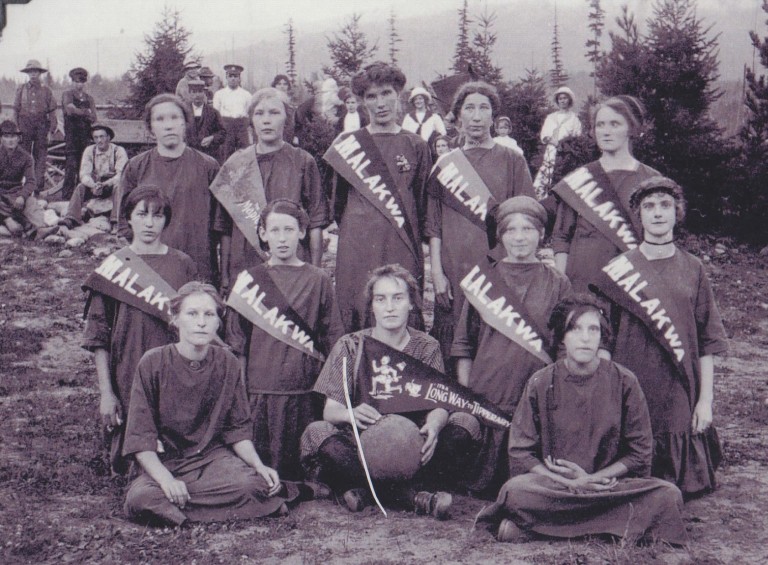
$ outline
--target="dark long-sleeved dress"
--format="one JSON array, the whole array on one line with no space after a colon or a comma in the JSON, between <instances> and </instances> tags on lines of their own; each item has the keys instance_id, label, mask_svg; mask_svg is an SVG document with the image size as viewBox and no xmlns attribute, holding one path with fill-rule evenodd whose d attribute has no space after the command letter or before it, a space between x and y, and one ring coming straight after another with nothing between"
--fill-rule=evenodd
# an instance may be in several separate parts
<instances>
[{"instance_id":1,"label":"dark long-sleeved dress","mask_svg":"<svg viewBox=\"0 0 768 565\"><path fill-rule=\"evenodd\" d=\"M632 373L617 363L602 359L595 373L585 376L571 375L562 359L535 373L529 381L514 416L509 439L509 455L512 478L502 487L495 504L481 512L481 516L498 520L505 515L525 530L556 537L574 537L593 534L612 534L618 536L660 538L672 543L684 544L688 539L682 518L682 495L674 485L658 479L648 478L651 456L651 430L647 407L639 383ZM567 487L549 478L530 472L549 456L578 464L589 475L616 463L623 463L629 471L612 490L598 492L570 492Z\"/></svg>"},{"instance_id":2,"label":"dark long-sleeved dress","mask_svg":"<svg viewBox=\"0 0 768 565\"><path fill-rule=\"evenodd\" d=\"M302 352L273 337L230 308L227 318L226 340L236 354L246 356L246 384L254 425L254 442L265 463L277 469L282 478L296 480L302 475L299 460L299 440L304 429L319 416L314 410L312 389L323 365L321 361ZM326 355L343 331L330 277L321 269L306 263L300 266L267 266L268 273L293 309L319 337L318 350Z\"/></svg>"},{"instance_id":3,"label":"dark long-sleeved dress","mask_svg":"<svg viewBox=\"0 0 768 565\"><path fill-rule=\"evenodd\" d=\"M205 522L252 518L270 515L281 507L285 499L278 496L268 497L267 482L233 452L231 445L252 438L252 425L238 359L223 348L211 345L206 356L201 362L183 358L173 343L147 352L139 364L132 392L123 454L127 456L142 452L156 452L159 442L165 452L159 453L160 460L176 479L185 482L191 498L183 510L169 502L158 484L145 472L132 483L127 493L125 508L131 518L151 517L173 524L180 524L188 520ZM295 488L289 491L289 495L296 496Z\"/></svg>"},{"instance_id":4,"label":"dark long-sleeved dress","mask_svg":"<svg viewBox=\"0 0 768 565\"><path fill-rule=\"evenodd\" d=\"M692 414L701 393L699 360L701 356L723 354L727 349L727 338L713 292L703 265L698 259L683 250L677 249L671 258L649 261L655 269L654 284L664 289L665 298L675 305L683 319L675 322L675 327L684 343L690 344L687 375L681 375L669 356L640 321L624 309L617 308L615 312L615 342L613 359L635 372L645 394L649 407L654 439L653 475L674 482L686 495L710 491L716 487L715 472L721 457L719 442L713 428L702 434L693 434L691 428ZM642 252L636 248L624 254L631 261Z\"/></svg>"},{"instance_id":5,"label":"dark long-sleeved dress","mask_svg":"<svg viewBox=\"0 0 768 565\"><path fill-rule=\"evenodd\" d=\"M256 162L260 171L267 203L280 198L286 198L300 204L307 212L310 218L308 230L327 227L330 222L330 213L327 198L323 190L319 171L316 162L306 151L284 143L279 150L266 154L257 154L254 146L241 150L250 152L251 163ZM262 258L245 237L221 205L217 205L214 222L214 229L224 234L231 234L231 248L229 262L229 278L232 283L241 270L252 267L263 262ZM310 261L309 233L299 246L298 255L303 261ZM241 164L242 158L237 159L232 157L222 167L222 175L236 162ZM237 176L230 171L229 175ZM245 165L246 169L253 165Z\"/></svg>"},{"instance_id":6,"label":"dark long-sleeved dress","mask_svg":"<svg viewBox=\"0 0 768 565\"><path fill-rule=\"evenodd\" d=\"M574 292L587 292L589 283L594 282L593 276L611 259L619 255L621 251L596 228L566 203L559 200L552 240L554 254L567 253L566 274L571 282ZM629 221L629 198L634 188L643 181L660 173L639 162L637 170L618 170L605 172L611 182ZM637 232L640 226L634 223Z\"/></svg>"},{"instance_id":7,"label":"dark long-sleeved dress","mask_svg":"<svg viewBox=\"0 0 768 565\"><path fill-rule=\"evenodd\" d=\"M174 335L165 322L140 310L97 292L91 292L87 300L86 323L81 347L91 351L104 348L109 354L109 365L112 388L120 402L124 421L129 409L130 394L138 362L147 350L174 342ZM170 247L164 255L140 255L141 259L172 287L177 290L185 283L195 279L197 275L196 266L189 256ZM111 434L111 461L114 471L122 473L127 470L127 464L121 455L124 437L124 427L115 429Z\"/></svg>"},{"instance_id":8,"label":"dark long-sleeved dress","mask_svg":"<svg viewBox=\"0 0 768 565\"><path fill-rule=\"evenodd\" d=\"M452 208L446 206L434 195L439 192L439 184L435 170L428 180L427 212L425 226L425 238L441 238L441 255L443 270L451 285L453 300L450 311L435 306L433 331L429 332L439 341L445 357L449 356L455 326L458 322L464 302L464 297L459 287L460 281L476 263L489 254L487 232L481 229ZM493 148L483 148L461 149L488 188L497 204L511 197L523 195L534 197L534 192L530 174L525 159L507 147L495 144ZM499 245L491 253L496 260L504 256L503 246Z\"/></svg>"},{"instance_id":9,"label":"dark long-sleeved dress","mask_svg":"<svg viewBox=\"0 0 768 565\"><path fill-rule=\"evenodd\" d=\"M473 391L482 395L507 413L514 413L526 383L534 372L544 367L544 362L484 322L478 312L470 303L465 301L451 351L453 357L473 359L468 385ZM499 261L493 267L503 279L510 291L527 310L531 318L529 322L541 331L545 332L552 311L557 304L571 293L571 287L567 278L552 267L543 263L511 263ZM484 426L481 451L469 473L469 489L480 492L497 487L507 476L505 451L507 436L507 431Z\"/></svg>"},{"instance_id":10,"label":"dark long-sleeved dress","mask_svg":"<svg viewBox=\"0 0 768 565\"><path fill-rule=\"evenodd\" d=\"M189 255L195 263L200 277L212 282L216 269L212 253L212 220L213 216L212 201L213 197L208 188L218 172L219 166L215 159L196 150L186 147L182 155L176 158L164 157L154 148L130 159L121 179L119 201L139 185L153 185L163 190L171 202L172 218L160 237L164 243ZM120 218L119 234L128 238L131 230L124 219ZM118 211L113 211L113 220L118 221Z\"/></svg>"},{"instance_id":11,"label":"dark long-sleeved dress","mask_svg":"<svg viewBox=\"0 0 768 565\"><path fill-rule=\"evenodd\" d=\"M432 165L429 147L420 137L408 132L402 131L396 133L375 133L372 137L395 183L403 201L404 213L415 232L415 250L410 250L386 217L372 206L361 194L339 175L334 176L333 196L335 217L339 227L335 282L342 319L347 332L357 331L366 325L365 315L364 288L370 271L385 264L398 263L414 275L422 288L424 283L424 262L421 246L426 205L425 183ZM411 325L424 326L419 313L410 320ZM348 134L342 134L337 140L343 140Z\"/></svg>"}]
</instances>

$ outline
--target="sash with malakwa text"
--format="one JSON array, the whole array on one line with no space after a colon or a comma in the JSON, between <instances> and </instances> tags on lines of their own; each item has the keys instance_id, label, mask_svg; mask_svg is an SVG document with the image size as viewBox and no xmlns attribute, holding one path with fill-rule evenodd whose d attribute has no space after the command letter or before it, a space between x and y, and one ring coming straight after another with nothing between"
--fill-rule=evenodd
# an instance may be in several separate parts
<instances>
[{"instance_id":1,"label":"sash with malakwa text","mask_svg":"<svg viewBox=\"0 0 768 565\"><path fill-rule=\"evenodd\" d=\"M177 296L177 291L133 251L128 247L124 247L105 258L99 266L88 277L82 286L84 290L91 289L140 310L145 313L154 316L167 323L170 319L170 300Z\"/></svg>"},{"instance_id":2,"label":"sash with malakwa text","mask_svg":"<svg viewBox=\"0 0 768 565\"><path fill-rule=\"evenodd\" d=\"M605 237L623 252L637 247L639 240L636 228L623 206L608 176L598 162L593 162L572 172L562 179L552 190L581 216L591 224Z\"/></svg>"},{"instance_id":3,"label":"sash with malakwa text","mask_svg":"<svg viewBox=\"0 0 768 565\"><path fill-rule=\"evenodd\" d=\"M450 412L464 412L475 416L486 425L501 429L509 429L511 417L489 401L424 363L371 337L363 336L361 345L362 351L357 370L356 379L362 401L370 405L382 414L395 413L403 413L443 408Z\"/></svg>"},{"instance_id":4,"label":"sash with malakwa text","mask_svg":"<svg viewBox=\"0 0 768 565\"><path fill-rule=\"evenodd\" d=\"M366 128L362 128L341 139L337 138L323 156L335 171L351 184L365 199L388 220L417 261L421 261L421 246L409 219L399 190L373 138Z\"/></svg>"},{"instance_id":5,"label":"sash with malakwa text","mask_svg":"<svg viewBox=\"0 0 768 565\"><path fill-rule=\"evenodd\" d=\"M259 218L262 210L267 203L265 190L258 161L254 156L254 148L248 148L233 154L230 158L222 167L209 188L213 195L229 214L246 239L262 258L265 262L269 257L261 250L258 230Z\"/></svg>"},{"instance_id":6,"label":"sash with malakwa text","mask_svg":"<svg viewBox=\"0 0 768 565\"><path fill-rule=\"evenodd\" d=\"M432 183L427 183L431 189L431 195L460 214L484 232L486 231L486 218L490 202L493 196L485 183L461 150L457 149L439 158L431 174L438 182L437 190Z\"/></svg>"},{"instance_id":7,"label":"sash with malakwa text","mask_svg":"<svg viewBox=\"0 0 768 565\"><path fill-rule=\"evenodd\" d=\"M263 264L240 272L228 297L227 304L257 327L281 342L321 361L325 360L323 353L318 350L318 337L309 325L290 305L269 274L267 265Z\"/></svg>"},{"instance_id":8,"label":"sash with malakwa text","mask_svg":"<svg viewBox=\"0 0 768 565\"><path fill-rule=\"evenodd\" d=\"M547 334L538 329L523 304L519 302L509 290L506 284L496 271L491 266L489 262L484 265L475 264L461 281L460 286L467 300L477 311L484 322L516 344L548 365L553 362L548 352L550 346Z\"/></svg>"},{"instance_id":9,"label":"sash with malakwa text","mask_svg":"<svg viewBox=\"0 0 768 565\"><path fill-rule=\"evenodd\" d=\"M655 281L656 276L653 267L640 252L632 253L631 261L625 253L613 259L598 272L594 283L589 287L602 294L637 318L646 328L657 342L668 354L673 364L685 379L688 387L693 381L691 347L678 329L685 327L679 324L686 318L681 316L676 303L669 299L663 285Z\"/></svg>"}]
</instances>

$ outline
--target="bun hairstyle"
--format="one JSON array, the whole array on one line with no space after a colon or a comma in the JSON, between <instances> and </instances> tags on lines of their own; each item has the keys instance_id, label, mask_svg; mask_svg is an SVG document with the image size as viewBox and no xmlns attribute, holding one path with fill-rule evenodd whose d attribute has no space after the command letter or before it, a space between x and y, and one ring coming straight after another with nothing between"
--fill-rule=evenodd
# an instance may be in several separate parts
<instances>
[{"instance_id":1,"label":"bun hairstyle","mask_svg":"<svg viewBox=\"0 0 768 565\"><path fill-rule=\"evenodd\" d=\"M611 330L605 313L601 304L596 296L590 293L577 293L557 304L553 310L547 327L553 332L554 344L561 344L566 333L573 329L576 322L585 312L594 312L598 314L601 330L601 345L607 344L611 338Z\"/></svg>"},{"instance_id":2,"label":"bun hairstyle","mask_svg":"<svg viewBox=\"0 0 768 565\"><path fill-rule=\"evenodd\" d=\"M490 102L492 110L492 115L495 116L500 112L501 104L497 89L490 84L483 81L474 81L463 84L458 90L454 97L451 110L456 119L460 117L460 112L465 100L469 95L477 93L486 96Z\"/></svg>"},{"instance_id":3,"label":"bun hairstyle","mask_svg":"<svg viewBox=\"0 0 768 565\"><path fill-rule=\"evenodd\" d=\"M266 205L260 213L258 226L259 230L266 230L267 219L270 214L275 213L288 215L296 219L300 230L306 232L309 225L310 219L307 213L299 204L292 200L284 198L280 198L274 200ZM264 251L268 250L268 245L262 238L259 245Z\"/></svg>"},{"instance_id":4,"label":"bun hairstyle","mask_svg":"<svg viewBox=\"0 0 768 565\"><path fill-rule=\"evenodd\" d=\"M623 116L629 125L631 137L636 138L642 136L646 118L646 110L642 102L638 99L629 95L617 95L598 103L591 111L591 115L593 134L596 115L602 108L607 107L613 110Z\"/></svg>"},{"instance_id":5,"label":"bun hairstyle","mask_svg":"<svg viewBox=\"0 0 768 565\"><path fill-rule=\"evenodd\" d=\"M685 219L686 209L686 203L682 188L673 180L663 176L658 175L647 179L638 185L631 194L629 203L632 211L639 217L642 201L648 196L658 193L662 193L670 195L675 200L676 216L676 224L680 224Z\"/></svg>"},{"instance_id":6,"label":"bun hairstyle","mask_svg":"<svg viewBox=\"0 0 768 565\"><path fill-rule=\"evenodd\" d=\"M406 78L403 72L397 67L381 61L377 61L366 66L352 77L351 87L354 94L362 98L366 91L373 85L390 85L395 89L398 94L404 89L406 82Z\"/></svg>"},{"instance_id":7,"label":"bun hairstyle","mask_svg":"<svg viewBox=\"0 0 768 565\"><path fill-rule=\"evenodd\" d=\"M208 283L197 281L192 281L183 285L178 291L177 295L171 300L169 304L171 316L170 326L175 328L175 320L178 316L181 310L184 300L188 297L195 294L204 294L208 295L214 300L218 317L220 323L225 310L225 305L214 286Z\"/></svg>"}]
</instances>

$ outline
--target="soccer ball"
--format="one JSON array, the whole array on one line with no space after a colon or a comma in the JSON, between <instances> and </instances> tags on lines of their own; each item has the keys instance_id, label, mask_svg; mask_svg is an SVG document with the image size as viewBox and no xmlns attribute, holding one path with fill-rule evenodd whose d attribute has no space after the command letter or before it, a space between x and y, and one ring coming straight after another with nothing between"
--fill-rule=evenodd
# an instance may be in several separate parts
<instances>
[{"instance_id":1,"label":"soccer ball","mask_svg":"<svg viewBox=\"0 0 768 565\"><path fill-rule=\"evenodd\" d=\"M388 414L379 419L375 424L369 427L360 434L361 444L367 465L372 478L380 480L405 480L413 478L420 467L421 451L424 444L424 438L419 432L419 428L409 419L396 414Z\"/></svg>"}]
</instances>

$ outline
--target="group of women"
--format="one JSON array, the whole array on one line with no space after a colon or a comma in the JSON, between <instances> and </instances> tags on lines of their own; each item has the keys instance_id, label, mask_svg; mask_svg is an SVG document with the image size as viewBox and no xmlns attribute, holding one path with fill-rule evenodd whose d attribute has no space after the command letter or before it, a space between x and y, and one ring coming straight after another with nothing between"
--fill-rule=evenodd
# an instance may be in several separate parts
<instances>
[{"instance_id":1,"label":"group of women","mask_svg":"<svg viewBox=\"0 0 768 565\"><path fill-rule=\"evenodd\" d=\"M169 311L161 314L132 299L113 256L90 277L85 346L94 351L101 392L100 412L113 438L113 468L124 472L127 459L137 462L140 473L129 488L125 507L130 516L173 523L282 514L295 501L331 495L353 512L371 503L354 431L374 427L384 417L361 393L356 364L366 340L375 340L432 370L443 372L511 417L508 429L490 427L469 413L438 408L405 414L424 437L417 474L376 485L385 503L442 518L449 516L452 489L497 500L477 516L504 541L519 541L533 535L564 537L603 533L663 538L672 543L686 542L680 515L683 499L713 490L720 451L712 424L713 356L727 349L722 323L703 265L673 243L686 206L680 187L632 157L632 141L642 131L643 106L630 96L612 97L593 108L593 131L602 158L569 174L553 188L558 204L554 235L555 267L538 260L548 213L537 200L527 163L519 151L494 141L491 131L501 107L495 88L479 81L462 85L451 107L461 133L462 147L440 154L435 164L425 139L398 126L398 104L406 77L392 65L374 62L352 78L351 93L363 103L371 123L339 135L324 157L334 174L324 188L314 159L283 141L286 106L273 88L257 91L248 109L256 143L236 153L223 166L184 145L185 106L171 95L160 95L147 105L147 121L158 147L132 159L124 175L120 216L132 243L118 254L121 262L172 288ZM334 282L319 266L323 251L322 231L334 218L339 228ZM435 305L431 336L423 332L424 244L428 244ZM432 117L417 103L410 119L424 127ZM217 289L195 279L215 280L218 267L220 301ZM429 100L417 87L410 98Z\"/></svg>"}]
</instances>

